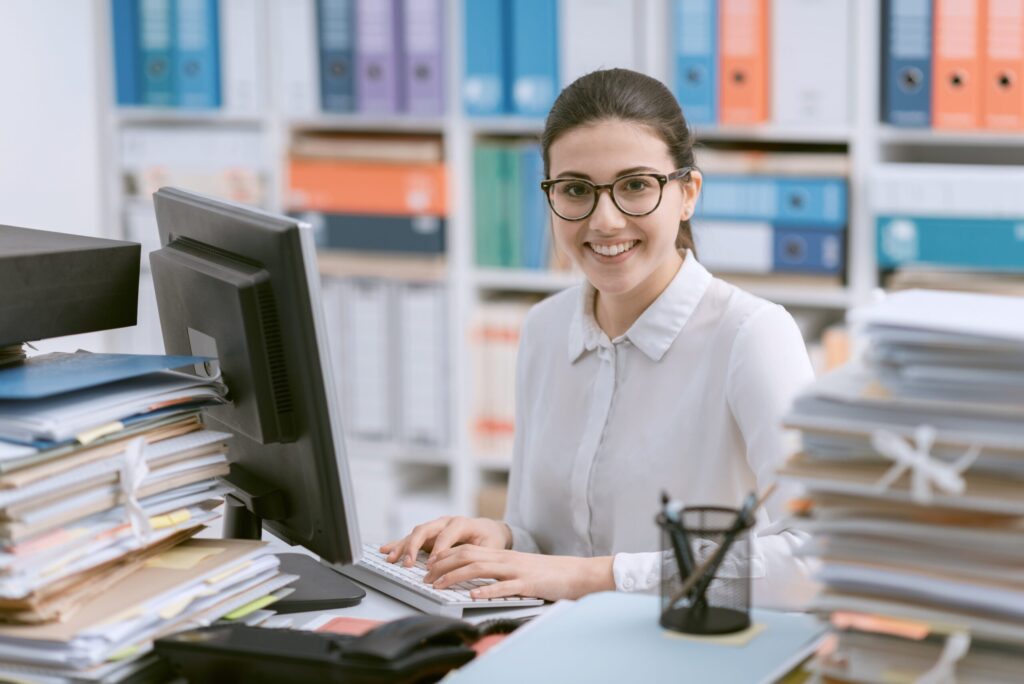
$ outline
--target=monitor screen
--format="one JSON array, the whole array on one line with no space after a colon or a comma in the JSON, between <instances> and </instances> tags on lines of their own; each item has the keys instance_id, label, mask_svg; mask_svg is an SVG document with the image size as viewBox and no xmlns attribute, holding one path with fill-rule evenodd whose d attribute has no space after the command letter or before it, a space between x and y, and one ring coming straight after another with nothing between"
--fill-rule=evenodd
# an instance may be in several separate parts
<instances>
[{"instance_id":1,"label":"monitor screen","mask_svg":"<svg viewBox=\"0 0 1024 684\"><path fill-rule=\"evenodd\" d=\"M230 446L231 474L227 479L238 497L262 522L263 527L287 542L305 547L330 563L348 564L359 558L360 543L336 391L328 352L312 229L300 221L174 188L163 188L153 195L162 248L151 254L151 265L166 353L216 357L219 368L210 363L194 369L197 374L221 373L232 403L207 412L209 426L235 434Z\"/></svg>"}]
</instances>

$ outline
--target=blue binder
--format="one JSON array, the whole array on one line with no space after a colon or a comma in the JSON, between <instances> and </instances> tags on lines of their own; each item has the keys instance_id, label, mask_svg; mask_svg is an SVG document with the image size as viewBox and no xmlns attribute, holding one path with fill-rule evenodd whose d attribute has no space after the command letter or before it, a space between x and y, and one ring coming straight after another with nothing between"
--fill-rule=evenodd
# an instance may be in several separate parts
<instances>
[{"instance_id":1,"label":"blue binder","mask_svg":"<svg viewBox=\"0 0 1024 684\"><path fill-rule=\"evenodd\" d=\"M140 0L139 12L140 32L140 48L142 67L142 104L156 106L174 106L176 102L176 89L174 81L174 4L169 0Z\"/></svg>"},{"instance_id":2,"label":"blue binder","mask_svg":"<svg viewBox=\"0 0 1024 684\"><path fill-rule=\"evenodd\" d=\"M882 94L882 119L894 125L912 127L928 127L931 122L932 60L932 0L883 0L882 56L883 89Z\"/></svg>"},{"instance_id":3,"label":"blue binder","mask_svg":"<svg viewBox=\"0 0 1024 684\"><path fill-rule=\"evenodd\" d=\"M732 176L718 176L708 175L705 179L698 210L700 216L708 219L761 221L794 226L824 228L847 225L847 187L845 178L803 177Z\"/></svg>"},{"instance_id":4,"label":"blue binder","mask_svg":"<svg viewBox=\"0 0 1024 684\"><path fill-rule=\"evenodd\" d=\"M520 148L521 198L523 225L521 266L528 269L543 269L547 267L549 243L548 219L549 209L546 199L539 185L544 176L543 161L539 145L529 144Z\"/></svg>"},{"instance_id":5,"label":"blue binder","mask_svg":"<svg viewBox=\"0 0 1024 684\"><path fill-rule=\"evenodd\" d=\"M443 254L445 250L445 218L436 216L403 216L304 212L296 216L312 225L316 244L318 248L379 252L415 254Z\"/></svg>"},{"instance_id":6,"label":"blue binder","mask_svg":"<svg viewBox=\"0 0 1024 684\"><path fill-rule=\"evenodd\" d=\"M845 243L846 231L840 228L829 229L783 226L773 226L773 272L807 273L818 274L839 275L843 273L845 264Z\"/></svg>"},{"instance_id":7,"label":"blue binder","mask_svg":"<svg viewBox=\"0 0 1024 684\"><path fill-rule=\"evenodd\" d=\"M511 99L513 112L518 115L541 117L546 116L558 94L558 25L556 0L510 0L507 7L510 13L508 24L512 32L510 53L512 92Z\"/></svg>"},{"instance_id":8,"label":"blue binder","mask_svg":"<svg viewBox=\"0 0 1024 684\"><path fill-rule=\"evenodd\" d=\"M508 110L507 89L508 69L506 64L507 46L507 26L504 20L504 0L464 0L464 38L465 54L463 100L466 113L474 116L503 114Z\"/></svg>"},{"instance_id":9,"label":"blue binder","mask_svg":"<svg viewBox=\"0 0 1024 684\"><path fill-rule=\"evenodd\" d=\"M892 216L885 215L876 217L878 266L884 272L905 265L926 265L1008 272L1024 272L1024 218L975 218Z\"/></svg>"},{"instance_id":10,"label":"blue binder","mask_svg":"<svg viewBox=\"0 0 1024 684\"><path fill-rule=\"evenodd\" d=\"M320 62L320 82L321 106L324 111L338 113L345 113L354 111L356 107L355 88L355 25L354 8L355 0L317 0L317 13Z\"/></svg>"},{"instance_id":11,"label":"blue binder","mask_svg":"<svg viewBox=\"0 0 1024 684\"><path fill-rule=\"evenodd\" d=\"M711 125L717 123L718 77L718 27L717 4L716 0L675 0L673 7L673 31L675 58L675 84L676 94L688 124Z\"/></svg>"},{"instance_id":12,"label":"blue binder","mask_svg":"<svg viewBox=\"0 0 1024 684\"><path fill-rule=\"evenodd\" d=\"M111 8L112 29L114 42L114 62L116 93L116 103L121 106L134 106L142 103L142 93L139 33L139 0L113 0Z\"/></svg>"},{"instance_id":13,"label":"blue binder","mask_svg":"<svg viewBox=\"0 0 1024 684\"><path fill-rule=\"evenodd\" d=\"M215 108L221 105L219 51L219 21L217 0L177 0L176 23L176 48L175 53L176 65L175 83L177 90L177 104L182 107L193 108Z\"/></svg>"}]
</instances>

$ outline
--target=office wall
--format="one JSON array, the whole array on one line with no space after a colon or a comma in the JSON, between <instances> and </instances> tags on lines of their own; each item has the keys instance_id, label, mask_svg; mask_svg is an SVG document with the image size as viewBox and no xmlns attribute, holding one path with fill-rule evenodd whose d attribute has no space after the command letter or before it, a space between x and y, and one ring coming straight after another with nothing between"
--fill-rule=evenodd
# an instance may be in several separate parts
<instances>
[{"instance_id":1,"label":"office wall","mask_svg":"<svg viewBox=\"0 0 1024 684\"><path fill-rule=\"evenodd\" d=\"M0 223L75 233L104 236L112 233L103 227L99 111L100 52L96 46L100 5L93 0L0 0Z\"/></svg>"}]
</instances>

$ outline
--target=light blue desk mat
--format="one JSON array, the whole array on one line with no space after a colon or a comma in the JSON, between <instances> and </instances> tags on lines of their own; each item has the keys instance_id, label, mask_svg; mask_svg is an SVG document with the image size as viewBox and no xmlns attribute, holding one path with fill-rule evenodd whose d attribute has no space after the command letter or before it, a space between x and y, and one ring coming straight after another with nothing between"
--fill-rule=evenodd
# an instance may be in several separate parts
<instances>
[{"instance_id":1,"label":"light blue desk mat","mask_svg":"<svg viewBox=\"0 0 1024 684\"><path fill-rule=\"evenodd\" d=\"M660 599L656 596L609 592L589 595L570 606L560 608L509 639L444 679L445 684L476 682L510 683L571 682L705 682L747 684L778 679L812 652L827 628L810 615L752 610L752 621L766 626L743 646L704 643L671 635L658 625Z\"/></svg>"}]
</instances>

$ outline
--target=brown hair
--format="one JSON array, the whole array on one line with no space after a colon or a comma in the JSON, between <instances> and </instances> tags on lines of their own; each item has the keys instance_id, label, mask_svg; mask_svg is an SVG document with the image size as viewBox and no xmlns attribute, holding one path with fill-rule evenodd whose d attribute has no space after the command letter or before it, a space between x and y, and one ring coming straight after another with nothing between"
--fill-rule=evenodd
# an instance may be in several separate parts
<instances>
[{"instance_id":1,"label":"brown hair","mask_svg":"<svg viewBox=\"0 0 1024 684\"><path fill-rule=\"evenodd\" d=\"M694 141L678 102L666 86L654 78L631 70L617 68L592 72L579 78L562 90L548 114L541 140L545 177L550 173L550 146L562 135L582 125L608 120L619 120L633 122L647 126L665 142L677 168L694 166ZM696 252L689 220L681 220L676 240L676 249L684 248Z\"/></svg>"}]
</instances>

